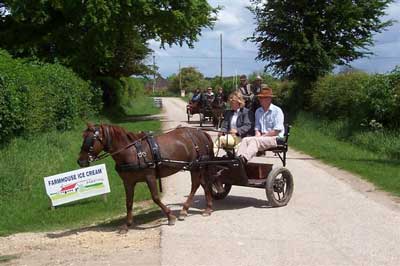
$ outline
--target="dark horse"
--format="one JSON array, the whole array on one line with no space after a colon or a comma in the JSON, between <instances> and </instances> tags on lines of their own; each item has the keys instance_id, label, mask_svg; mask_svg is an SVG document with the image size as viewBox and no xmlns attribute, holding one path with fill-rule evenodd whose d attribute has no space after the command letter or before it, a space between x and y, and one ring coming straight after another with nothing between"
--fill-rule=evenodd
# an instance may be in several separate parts
<instances>
[{"instance_id":1,"label":"dark horse","mask_svg":"<svg viewBox=\"0 0 400 266\"><path fill-rule=\"evenodd\" d=\"M101 124L97 126L89 124L87 128L83 133L83 142L79 156L78 163L81 167L86 167L93 161L100 159L108 155L112 156L116 164L116 169L123 181L126 195L127 220L125 229L133 223L132 207L133 203L134 189L137 182L146 182L150 190L153 201L162 209L163 213L167 216L169 225L174 225L176 218L169 208L164 205L161 201L158 193L156 177L165 177L173 174L184 168L191 171L191 191L189 196L184 204L179 216L182 220L187 216L187 212L192 202L195 192L201 184L205 192L206 202L207 205L203 215L210 215L212 211L212 201L210 187L206 182L206 169L193 163L197 160L210 159L214 156L213 151L213 143L211 137L206 133L200 130L192 128L177 128L167 133L152 137L144 133L136 134L128 132L121 127ZM99 155L100 151L105 151L105 155Z\"/></svg>"},{"instance_id":2,"label":"dark horse","mask_svg":"<svg viewBox=\"0 0 400 266\"><path fill-rule=\"evenodd\" d=\"M221 97L215 97L215 98L211 105L212 109L213 120L213 124L216 129L219 129L221 126L223 120L223 116L225 109L225 105L226 105L223 98Z\"/></svg>"}]
</instances>

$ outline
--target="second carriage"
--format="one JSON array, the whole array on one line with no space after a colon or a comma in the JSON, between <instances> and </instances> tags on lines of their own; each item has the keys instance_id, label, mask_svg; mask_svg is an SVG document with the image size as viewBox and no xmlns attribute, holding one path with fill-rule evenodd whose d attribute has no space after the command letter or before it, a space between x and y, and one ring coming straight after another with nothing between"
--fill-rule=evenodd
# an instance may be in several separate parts
<instances>
[{"instance_id":1,"label":"second carriage","mask_svg":"<svg viewBox=\"0 0 400 266\"><path fill-rule=\"evenodd\" d=\"M186 108L187 118L187 122L190 123L190 121L193 116L193 115L197 114L199 115L199 119L200 127L201 127L206 123L212 123L214 127L218 129L221 125L223 118L223 114L225 110L225 105L218 105L213 102L213 103L203 104L200 102L195 102L191 101L187 104Z\"/></svg>"}]
</instances>

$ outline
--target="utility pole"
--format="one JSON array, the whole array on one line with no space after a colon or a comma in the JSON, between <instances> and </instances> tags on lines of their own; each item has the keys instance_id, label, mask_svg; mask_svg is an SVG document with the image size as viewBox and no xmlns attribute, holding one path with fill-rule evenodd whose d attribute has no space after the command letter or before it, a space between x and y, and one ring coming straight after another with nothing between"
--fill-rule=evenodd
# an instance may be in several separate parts
<instances>
[{"instance_id":1,"label":"utility pole","mask_svg":"<svg viewBox=\"0 0 400 266\"><path fill-rule=\"evenodd\" d=\"M237 71L235 68L235 73L234 84L234 88L236 91L237 87Z\"/></svg>"},{"instance_id":2,"label":"utility pole","mask_svg":"<svg viewBox=\"0 0 400 266\"><path fill-rule=\"evenodd\" d=\"M156 82L156 75L155 60L155 55L153 55L153 96L155 92Z\"/></svg>"},{"instance_id":3,"label":"utility pole","mask_svg":"<svg viewBox=\"0 0 400 266\"><path fill-rule=\"evenodd\" d=\"M181 72L181 65L179 61L179 87L180 91L182 91L182 87Z\"/></svg>"},{"instance_id":4,"label":"utility pole","mask_svg":"<svg viewBox=\"0 0 400 266\"><path fill-rule=\"evenodd\" d=\"M223 72L223 68L222 53L222 32L220 35L220 84L222 87L223 82L222 84Z\"/></svg>"}]
</instances>

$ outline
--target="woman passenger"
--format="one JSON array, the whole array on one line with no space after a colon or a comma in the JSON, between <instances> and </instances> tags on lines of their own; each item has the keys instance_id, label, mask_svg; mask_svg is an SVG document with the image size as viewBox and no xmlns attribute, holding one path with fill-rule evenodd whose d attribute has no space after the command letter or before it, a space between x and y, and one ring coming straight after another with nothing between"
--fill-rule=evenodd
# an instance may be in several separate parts
<instances>
[{"instance_id":1,"label":"woman passenger","mask_svg":"<svg viewBox=\"0 0 400 266\"><path fill-rule=\"evenodd\" d=\"M245 101L242 94L238 91L235 91L229 95L229 102L232 109L225 111L224 115L224 119L221 126L221 133L219 133L219 142L223 147L227 140L230 135L235 141L235 145L239 142L241 138L254 135L254 114L245 107Z\"/></svg>"}]
</instances>

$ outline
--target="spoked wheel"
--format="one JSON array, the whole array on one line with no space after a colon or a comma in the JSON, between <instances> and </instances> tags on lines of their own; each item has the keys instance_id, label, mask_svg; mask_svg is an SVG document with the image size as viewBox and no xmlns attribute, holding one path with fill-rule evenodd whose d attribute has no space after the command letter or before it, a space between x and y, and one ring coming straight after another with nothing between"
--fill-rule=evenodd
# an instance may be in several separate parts
<instances>
[{"instance_id":1,"label":"spoked wheel","mask_svg":"<svg viewBox=\"0 0 400 266\"><path fill-rule=\"evenodd\" d=\"M218 192L214 184L212 184L211 187L211 194L213 199L216 200L220 200L225 198L229 193L231 189L232 185L230 184L223 184L222 187L224 191L225 192Z\"/></svg>"},{"instance_id":2,"label":"spoked wheel","mask_svg":"<svg viewBox=\"0 0 400 266\"><path fill-rule=\"evenodd\" d=\"M268 175L266 183L266 194L269 204L273 207L279 207L287 205L291 198L294 188L293 178L292 175L288 169L283 167L279 167L281 168L276 168L271 170L271 171Z\"/></svg>"}]
</instances>

